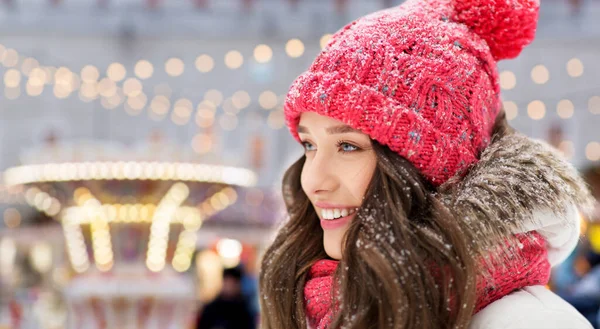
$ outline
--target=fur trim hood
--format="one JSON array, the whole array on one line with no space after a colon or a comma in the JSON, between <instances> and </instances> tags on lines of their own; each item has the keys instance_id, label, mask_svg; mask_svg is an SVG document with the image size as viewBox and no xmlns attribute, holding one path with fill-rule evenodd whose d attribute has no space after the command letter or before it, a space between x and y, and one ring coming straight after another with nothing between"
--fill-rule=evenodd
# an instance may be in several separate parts
<instances>
[{"instance_id":1,"label":"fur trim hood","mask_svg":"<svg viewBox=\"0 0 600 329\"><path fill-rule=\"evenodd\" d=\"M544 142L531 139L519 133L512 132L502 137L496 136L490 145L483 152L478 163L472 167L465 177L452 179L439 188L440 198L462 220L463 228L474 243L473 250L483 253L498 250L499 243L517 233L537 231L547 240L549 261L553 266L563 261L572 251L578 242L580 231L580 213L587 214L593 209L594 203L588 188L574 167L563 158L555 149Z\"/></svg>"}]
</instances>

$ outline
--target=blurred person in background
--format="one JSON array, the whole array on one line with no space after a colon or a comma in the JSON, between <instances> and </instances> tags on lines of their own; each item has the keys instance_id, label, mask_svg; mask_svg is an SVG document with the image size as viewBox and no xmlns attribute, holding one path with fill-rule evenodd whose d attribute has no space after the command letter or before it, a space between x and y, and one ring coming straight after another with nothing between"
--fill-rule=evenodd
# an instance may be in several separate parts
<instances>
[{"instance_id":1,"label":"blurred person in background","mask_svg":"<svg viewBox=\"0 0 600 329\"><path fill-rule=\"evenodd\" d=\"M223 286L220 295L213 301L206 305L199 315L196 329L256 329L255 319L250 308L249 302L242 293L242 285L243 271L239 268L231 268L223 270Z\"/></svg>"},{"instance_id":2,"label":"blurred person in background","mask_svg":"<svg viewBox=\"0 0 600 329\"><path fill-rule=\"evenodd\" d=\"M400 6L362 17L336 32L308 70L292 84L284 106L286 121L293 137L304 147L304 155L288 169L283 179L283 193L289 217L265 253L260 275L262 329L338 328L419 329L461 328L478 329L592 329L590 323L570 305L547 288L551 267L560 263L573 251L579 238L579 210L591 211L591 195L575 168L548 144L524 136L509 127L501 103L497 61L515 57L534 39L540 2L533 0L409 0Z\"/></svg>"}]
</instances>

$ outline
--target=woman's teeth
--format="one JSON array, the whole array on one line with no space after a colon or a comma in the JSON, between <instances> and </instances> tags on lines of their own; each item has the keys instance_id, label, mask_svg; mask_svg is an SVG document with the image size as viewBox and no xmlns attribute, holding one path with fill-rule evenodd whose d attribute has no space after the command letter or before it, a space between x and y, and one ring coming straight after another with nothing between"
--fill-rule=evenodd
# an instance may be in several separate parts
<instances>
[{"instance_id":1,"label":"woman's teeth","mask_svg":"<svg viewBox=\"0 0 600 329\"><path fill-rule=\"evenodd\" d=\"M356 209L352 208L352 209L343 208L345 209L333 208L335 209L322 209L322 218L326 220L331 220L343 217L345 217L352 214L356 212Z\"/></svg>"}]
</instances>

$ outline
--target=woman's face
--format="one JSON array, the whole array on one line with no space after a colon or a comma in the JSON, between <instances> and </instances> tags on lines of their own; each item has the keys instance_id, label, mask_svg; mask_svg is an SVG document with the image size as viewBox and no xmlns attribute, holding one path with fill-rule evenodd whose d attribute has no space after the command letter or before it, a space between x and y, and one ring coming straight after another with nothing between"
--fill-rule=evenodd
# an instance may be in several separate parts
<instances>
[{"instance_id":1,"label":"woman's face","mask_svg":"<svg viewBox=\"0 0 600 329\"><path fill-rule=\"evenodd\" d=\"M298 128L299 136L305 149L306 159L301 176L301 184L304 191L310 200L320 220L321 227L324 231L324 248L328 256L337 260L341 259L342 252L343 238L357 210L361 205L367 188L372 178L376 165L376 156L369 136L344 124L337 120L311 112L307 112L302 114Z\"/></svg>"}]
</instances>

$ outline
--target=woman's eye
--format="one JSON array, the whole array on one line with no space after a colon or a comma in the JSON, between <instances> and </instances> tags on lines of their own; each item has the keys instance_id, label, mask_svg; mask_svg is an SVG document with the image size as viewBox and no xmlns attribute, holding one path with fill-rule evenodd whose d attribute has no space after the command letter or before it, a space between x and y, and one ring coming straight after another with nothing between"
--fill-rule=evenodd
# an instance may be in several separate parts
<instances>
[{"instance_id":1,"label":"woman's eye","mask_svg":"<svg viewBox=\"0 0 600 329\"><path fill-rule=\"evenodd\" d=\"M339 146L342 152L351 152L359 150L357 149L359 148L353 145L348 143L340 143L340 145Z\"/></svg>"},{"instance_id":2,"label":"woman's eye","mask_svg":"<svg viewBox=\"0 0 600 329\"><path fill-rule=\"evenodd\" d=\"M303 142L302 144L305 150L305 151L309 152L307 151L313 151L315 150L314 146L310 143L308 142Z\"/></svg>"}]
</instances>

